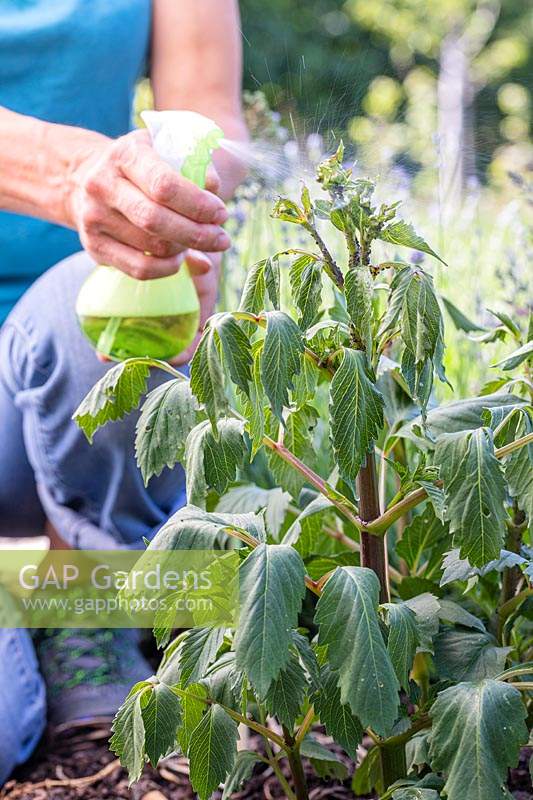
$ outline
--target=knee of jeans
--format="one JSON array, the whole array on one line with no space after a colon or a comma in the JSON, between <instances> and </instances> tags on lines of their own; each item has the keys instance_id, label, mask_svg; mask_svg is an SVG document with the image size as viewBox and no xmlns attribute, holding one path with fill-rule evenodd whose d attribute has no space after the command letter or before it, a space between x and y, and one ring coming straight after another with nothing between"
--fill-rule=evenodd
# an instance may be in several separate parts
<instances>
[{"instance_id":1,"label":"knee of jeans","mask_svg":"<svg viewBox=\"0 0 533 800\"><path fill-rule=\"evenodd\" d=\"M0 786L7 779L14 768L25 761L31 755L43 732L46 720L46 704L44 683L39 671L36 657L28 631L19 629L1 629L0 634L0 729L2 733L0 740Z\"/></svg>"}]
</instances>

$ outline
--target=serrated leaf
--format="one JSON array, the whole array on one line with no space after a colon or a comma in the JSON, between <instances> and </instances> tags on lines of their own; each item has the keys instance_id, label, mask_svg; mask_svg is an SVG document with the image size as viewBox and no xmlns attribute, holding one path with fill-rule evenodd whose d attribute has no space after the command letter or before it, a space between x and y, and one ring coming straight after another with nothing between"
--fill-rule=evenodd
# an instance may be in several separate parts
<instances>
[{"instance_id":1,"label":"serrated leaf","mask_svg":"<svg viewBox=\"0 0 533 800\"><path fill-rule=\"evenodd\" d=\"M182 715L181 724L178 730L178 742L181 750L184 754L188 754L189 745L192 734L199 724L203 716L206 711L207 705L205 701L207 698L207 691L205 687L200 684L192 684L187 687L187 693L181 696L182 710Z\"/></svg>"},{"instance_id":2,"label":"serrated leaf","mask_svg":"<svg viewBox=\"0 0 533 800\"><path fill-rule=\"evenodd\" d=\"M313 433L317 420L318 414L313 407L307 405L294 412L289 414L286 419L283 437L283 443L288 450L309 466L311 466L314 459L313 440ZM276 484L297 500L306 479L274 451L268 450L268 463Z\"/></svg>"},{"instance_id":3,"label":"serrated leaf","mask_svg":"<svg viewBox=\"0 0 533 800\"><path fill-rule=\"evenodd\" d=\"M213 316L208 324L215 330L220 342L224 364L228 370L232 381L243 393L248 394L251 375L252 358L250 341L240 325L230 313L223 313Z\"/></svg>"},{"instance_id":4,"label":"serrated leaf","mask_svg":"<svg viewBox=\"0 0 533 800\"><path fill-rule=\"evenodd\" d=\"M93 387L77 408L72 418L83 431L89 442L93 440L94 433L109 421L114 421L122 418L139 404L141 396L146 390L149 373L149 367L145 360L130 359L113 366Z\"/></svg>"},{"instance_id":5,"label":"serrated leaf","mask_svg":"<svg viewBox=\"0 0 533 800\"><path fill-rule=\"evenodd\" d=\"M438 633L439 627L439 616L441 609L439 601L435 596L428 592L407 599L404 604L415 613L417 621L417 625L420 641L418 648L418 652L426 652L433 653L433 640Z\"/></svg>"},{"instance_id":6,"label":"serrated leaf","mask_svg":"<svg viewBox=\"0 0 533 800\"><path fill-rule=\"evenodd\" d=\"M279 310L280 302L280 275L279 258L267 258L264 263L265 286L274 309Z\"/></svg>"},{"instance_id":7,"label":"serrated leaf","mask_svg":"<svg viewBox=\"0 0 533 800\"><path fill-rule=\"evenodd\" d=\"M190 779L192 786L201 800L208 800L220 783L224 781L233 768L237 754L237 748L238 730L237 725L233 720L220 706L215 705L210 707L191 734L189 745L188 754L190 765Z\"/></svg>"},{"instance_id":8,"label":"serrated leaf","mask_svg":"<svg viewBox=\"0 0 533 800\"><path fill-rule=\"evenodd\" d=\"M267 327L263 348L260 356L261 376L265 392L271 404L273 412L281 422L283 407L288 405L288 391L293 388L293 377L300 372L304 347L300 330L294 321L280 310L266 313Z\"/></svg>"},{"instance_id":9,"label":"serrated leaf","mask_svg":"<svg viewBox=\"0 0 533 800\"><path fill-rule=\"evenodd\" d=\"M369 794L376 788L380 787L382 783L381 765L380 758L380 751L379 747L375 746L368 751L361 764L357 765L352 781L352 790L357 796Z\"/></svg>"},{"instance_id":10,"label":"serrated leaf","mask_svg":"<svg viewBox=\"0 0 533 800\"><path fill-rule=\"evenodd\" d=\"M439 676L456 682L463 681L477 681L486 678L494 678L502 672L509 654L513 648L498 646L496 641L492 635L485 632L442 629L435 640L435 662Z\"/></svg>"},{"instance_id":11,"label":"serrated leaf","mask_svg":"<svg viewBox=\"0 0 533 800\"><path fill-rule=\"evenodd\" d=\"M356 759L357 749L363 738L363 728L357 717L353 715L348 705L341 704L341 692L337 684L337 676L331 669L327 663L322 668L320 672L321 685L313 699L315 710L321 722L325 726L327 734L333 738L345 751L351 758Z\"/></svg>"},{"instance_id":12,"label":"serrated leaf","mask_svg":"<svg viewBox=\"0 0 533 800\"><path fill-rule=\"evenodd\" d=\"M400 541L396 545L397 553L406 563L412 573L416 573L423 561L427 562L426 572L431 573L440 563L444 552L450 540L449 532L447 525L443 525L437 518L431 505L427 505L423 512L415 517L405 530Z\"/></svg>"},{"instance_id":13,"label":"serrated leaf","mask_svg":"<svg viewBox=\"0 0 533 800\"><path fill-rule=\"evenodd\" d=\"M243 529L259 541L263 541L266 537L263 518L252 513L244 514L226 514L215 512L208 512L201 508L191 505L187 505L177 511L159 530L150 544L149 550L183 550L194 549L207 550L220 549L224 541L224 529L234 527Z\"/></svg>"},{"instance_id":14,"label":"serrated leaf","mask_svg":"<svg viewBox=\"0 0 533 800\"><path fill-rule=\"evenodd\" d=\"M290 282L293 301L300 312L299 323L300 328L305 331L315 322L320 309L322 285L322 265L313 255L302 255L291 264L290 275Z\"/></svg>"},{"instance_id":15,"label":"serrated leaf","mask_svg":"<svg viewBox=\"0 0 533 800\"><path fill-rule=\"evenodd\" d=\"M265 696L264 701L267 710L271 716L277 717L279 721L290 729L293 728L296 718L300 714L306 690L306 681L304 673L297 657L291 654L286 666L282 668L278 675L271 684Z\"/></svg>"},{"instance_id":16,"label":"serrated leaf","mask_svg":"<svg viewBox=\"0 0 533 800\"><path fill-rule=\"evenodd\" d=\"M249 780L252 774L255 764L260 763L257 755L254 751L241 750L238 753L233 767L226 780L221 800L230 800L232 794L240 789L241 786Z\"/></svg>"},{"instance_id":17,"label":"serrated leaf","mask_svg":"<svg viewBox=\"0 0 533 800\"><path fill-rule=\"evenodd\" d=\"M345 276L345 293L347 310L362 349L370 353L372 345L372 325L373 313L372 309L373 283L369 270L365 267L348 270Z\"/></svg>"},{"instance_id":18,"label":"serrated leaf","mask_svg":"<svg viewBox=\"0 0 533 800\"><path fill-rule=\"evenodd\" d=\"M211 423L207 420L200 423L190 432L185 445L187 498L190 504L200 506L204 504L208 488L212 488L221 495L227 487L228 483L236 479L237 469L243 464L246 454L246 449L243 437L243 423L239 419L220 419L216 426L218 438L213 434Z\"/></svg>"},{"instance_id":19,"label":"serrated leaf","mask_svg":"<svg viewBox=\"0 0 533 800\"><path fill-rule=\"evenodd\" d=\"M388 309L380 329L380 336L391 335L398 329L405 348L402 357L402 373L409 386L412 397L421 405L424 414L430 396L434 369L441 380L446 381L441 357L444 349L442 316L431 277L418 267L407 267L395 275L391 285L391 294Z\"/></svg>"},{"instance_id":20,"label":"serrated leaf","mask_svg":"<svg viewBox=\"0 0 533 800\"><path fill-rule=\"evenodd\" d=\"M306 519L316 516L320 516L333 508L332 502L322 494L318 494L303 510L295 520L287 531L283 539L283 544L292 545L296 544L302 531L302 525Z\"/></svg>"},{"instance_id":21,"label":"serrated leaf","mask_svg":"<svg viewBox=\"0 0 533 800\"><path fill-rule=\"evenodd\" d=\"M503 800L508 796L503 786L508 768L517 764L521 745L527 742L528 734L524 720L526 713L519 691L505 683L493 680L486 680L479 683L461 683L440 693L430 712L433 723L430 739L430 761L432 769L443 774L447 778L444 790L448 800Z\"/></svg>"},{"instance_id":22,"label":"serrated leaf","mask_svg":"<svg viewBox=\"0 0 533 800\"><path fill-rule=\"evenodd\" d=\"M139 779L145 766L144 750L145 732L142 711L142 702L151 691L151 684L142 682L138 690L130 693L115 715L112 726L112 736L109 743L110 749L118 756L123 767L127 770L130 785Z\"/></svg>"},{"instance_id":23,"label":"serrated leaf","mask_svg":"<svg viewBox=\"0 0 533 800\"><path fill-rule=\"evenodd\" d=\"M438 440L435 452L435 462L440 468L440 475L443 482L446 499L446 512L454 545L460 547L461 557L469 560L472 565L481 566L498 557L504 541L506 516L504 507L505 485L501 466L495 456L492 432L485 427L473 431L442 435Z\"/></svg>"},{"instance_id":24,"label":"serrated leaf","mask_svg":"<svg viewBox=\"0 0 533 800\"><path fill-rule=\"evenodd\" d=\"M208 416L214 429L216 429L216 422L219 417L226 415L229 407L224 388L225 384L221 358L219 340L214 328L208 326L205 330L190 364L190 384L192 392L205 407Z\"/></svg>"},{"instance_id":25,"label":"serrated leaf","mask_svg":"<svg viewBox=\"0 0 533 800\"><path fill-rule=\"evenodd\" d=\"M378 238L383 241L398 245L407 247L425 253L434 257L444 264L447 265L415 231L412 225L402 220L399 220L390 224L378 234Z\"/></svg>"},{"instance_id":26,"label":"serrated leaf","mask_svg":"<svg viewBox=\"0 0 533 800\"><path fill-rule=\"evenodd\" d=\"M525 513L531 529L533 529L533 445L528 445L513 452L504 460L504 472L511 497L515 498L519 509ZM528 409L522 409L520 420L515 433L516 439L533 432L533 413Z\"/></svg>"},{"instance_id":27,"label":"serrated leaf","mask_svg":"<svg viewBox=\"0 0 533 800\"><path fill-rule=\"evenodd\" d=\"M181 703L176 694L164 683L159 683L154 686L147 705L142 709L142 716L145 732L145 751L152 766L156 767L159 759L175 748L177 730L179 726L181 717Z\"/></svg>"},{"instance_id":28,"label":"serrated leaf","mask_svg":"<svg viewBox=\"0 0 533 800\"><path fill-rule=\"evenodd\" d=\"M251 458L255 457L262 445L265 432L265 415L266 397L263 388L261 377L261 354L263 346L263 341L259 340L253 344L252 349L253 358L252 373L249 395L244 397L244 410L247 422L246 423L247 430L249 434L252 446L251 451Z\"/></svg>"},{"instance_id":29,"label":"serrated leaf","mask_svg":"<svg viewBox=\"0 0 533 800\"><path fill-rule=\"evenodd\" d=\"M244 671L260 698L265 696L272 682L289 661L292 629L296 627L305 589L304 579L305 571L300 555L290 546L261 544L249 555L240 567L240 607L239 624L235 637L236 665Z\"/></svg>"},{"instance_id":30,"label":"serrated leaf","mask_svg":"<svg viewBox=\"0 0 533 800\"><path fill-rule=\"evenodd\" d=\"M292 641L300 662L307 676L308 683L313 691L318 691L321 686L321 675L316 653L306 637L297 631L292 631Z\"/></svg>"},{"instance_id":31,"label":"serrated leaf","mask_svg":"<svg viewBox=\"0 0 533 800\"><path fill-rule=\"evenodd\" d=\"M232 488L220 499L216 511L224 513L258 512L264 508L266 528L273 537L277 538L285 519L291 500L291 495L278 487L271 489L264 489L255 485L246 485Z\"/></svg>"},{"instance_id":32,"label":"serrated leaf","mask_svg":"<svg viewBox=\"0 0 533 800\"><path fill-rule=\"evenodd\" d=\"M316 609L315 620L319 627L319 644L328 646L328 655L331 666L338 673L337 682L341 692L341 703L349 705L352 712L361 722L364 727L371 726L379 735L387 735L391 730L397 717L399 702L399 684L382 636L377 612L379 599L379 580L372 570L359 567L344 567L336 569L325 585Z\"/></svg>"},{"instance_id":33,"label":"serrated leaf","mask_svg":"<svg viewBox=\"0 0 533 800\"><path fill-rule=\"evenodd\" d=\"M188 381L177 379L166 382L149 393L143 406L141 414L137 423L135 445L136 459L146 485L152 476L160 474L165 466L171 468L183 459L186 439L196 423L196 414L199 409L196 399L192 393Z\"/></svg>"},{"instance_id":34,"label":"serrated leaf","mask_svg":"<svg viewBox=\"0 0 533 800\"><path fill-rule=\"evenodd\" d=\"M498 367L504 371L513 370L525 361L533 357L533 341L530 341L525 344L501 360L490 366Z\"/></svg>"},{"instance_id":35,"label":"serrated leaf","mask_svg":"<svg viewBox=\"0 0 533 800\"><path fill-rule=\"evenodd\" d=\"M240 301L239 310L257 315L264 310L266 288L264 272L265 260L262 260L251 266L247 273Z\"/></svg>"},{"instance_id":36,"label":"serrated leaf","mask_svg":"<svg viewBox=\"0 0 533 800\"><path fill-rule=\"evenodd\" d=\"M431 410L427 413L426 426L428 434L432 439L437 439L441 434L472 430L483 426L483 413L485 409L497 406L513 406L528 405L518 397L509 394L492 394L448 403ZM396 436L408 438L424 450L428 447L428 441L418 434L423 422L419 416L407 423L395 433Z\"/></svg>"},{"instance_id":37,"label":"serrated leaf","mask_svg":"<svg viewBox=\"0 0 533 800\"><path fill-rule=\"evenodd\" d=\"M344 478L348 480L355 480L360 467L380 432L383 425L383 398L368 375L368 370L364 353L343 347L343 358L331 382L330 395L331 434L336 461Z\"/></svg>"},{"instance_id":38,"label":"serrated leaf","mask_svg":"<svg viewBox=\"0 0 533 800\"><path fill-rule=\"evenodd\" d=\"M196 683L203 677L209 665L214 662L224 638L224 627L212 628L205 627L191 629L183 639L179 649L179 666L180 682L184 687L191 683Z\"/></svg>"},{"instance_id":39,"label":"serrated leaf","mask_svg":"<svg viewBox=\"0 0 533 800\"><path fill-rule=\"evenodd\" d=\"M387 616L388 632L387 649L398 680L402 688L409 692L409 677L420 640L416 616L413 610L405 604L394 604L388 603L383 606Z\"/></svg>"}]
</instances>

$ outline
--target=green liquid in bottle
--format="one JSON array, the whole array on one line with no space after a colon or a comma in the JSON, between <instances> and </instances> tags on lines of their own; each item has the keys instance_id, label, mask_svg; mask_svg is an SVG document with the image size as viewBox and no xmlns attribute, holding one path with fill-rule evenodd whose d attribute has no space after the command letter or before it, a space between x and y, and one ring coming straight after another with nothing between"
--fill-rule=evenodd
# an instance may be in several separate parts
<instances>
[{"instance_id":1,"label":"green liquid in bottle","mask_svg":"<svg viewBox=\"0 0 533 800\"><path fill-rule=\"evenodd\" d=\"M163 360L169 360L185 350L192 343L198 330L199 322L199 310L183 314L141 317L104 317L80 315L79 320L82 330L93 346L101 353L120 360L135 357L148 356Z\"/></svg>"}]
</instances>

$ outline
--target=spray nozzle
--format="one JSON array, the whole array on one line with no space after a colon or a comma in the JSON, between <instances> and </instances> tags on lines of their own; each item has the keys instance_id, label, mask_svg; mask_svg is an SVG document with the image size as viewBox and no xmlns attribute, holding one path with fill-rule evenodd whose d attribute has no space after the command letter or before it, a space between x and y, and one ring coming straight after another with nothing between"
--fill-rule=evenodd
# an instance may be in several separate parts
<instances>
[{"instance_id":1,"label":"spray nozzle","mask_svg":"<svg viewBox=\"0 0 533 800\"><path fill-rule=\"evenodd\" d=\"M144 111L141 115L151 135L154 148L161 158L191 181L200 186L204 187L206 173L214 151L218 148L224 137L223 131L210 119L196 112L168 110L170 111Z\"/></svg>"}]
</instances>

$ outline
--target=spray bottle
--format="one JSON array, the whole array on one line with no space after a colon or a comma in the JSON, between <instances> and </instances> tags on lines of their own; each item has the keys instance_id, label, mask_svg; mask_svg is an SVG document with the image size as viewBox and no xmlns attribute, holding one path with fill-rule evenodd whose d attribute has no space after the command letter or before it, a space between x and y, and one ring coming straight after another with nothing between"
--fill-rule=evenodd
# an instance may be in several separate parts
<instances>
[{"instance_id":1,"label":"spray bottle","mask_svg":"<svg viewBox=\"0 0 533 800\"><path fill-rule=\"evenodd\" d=\"M147 356L164 360L169 360L185 350L192 342L198 330L200 309L197 293L185 263L175 275L140 282L113 266L98 265L83 285L77 298L76 311L82 330L98 352L117 360ZM191 111L147 111L141 114L151 135L154 148L161 158L202 189L205 185L206 173L214 150L218 148L224 133L209 119Z\"/></svg>"}]
</instances>

